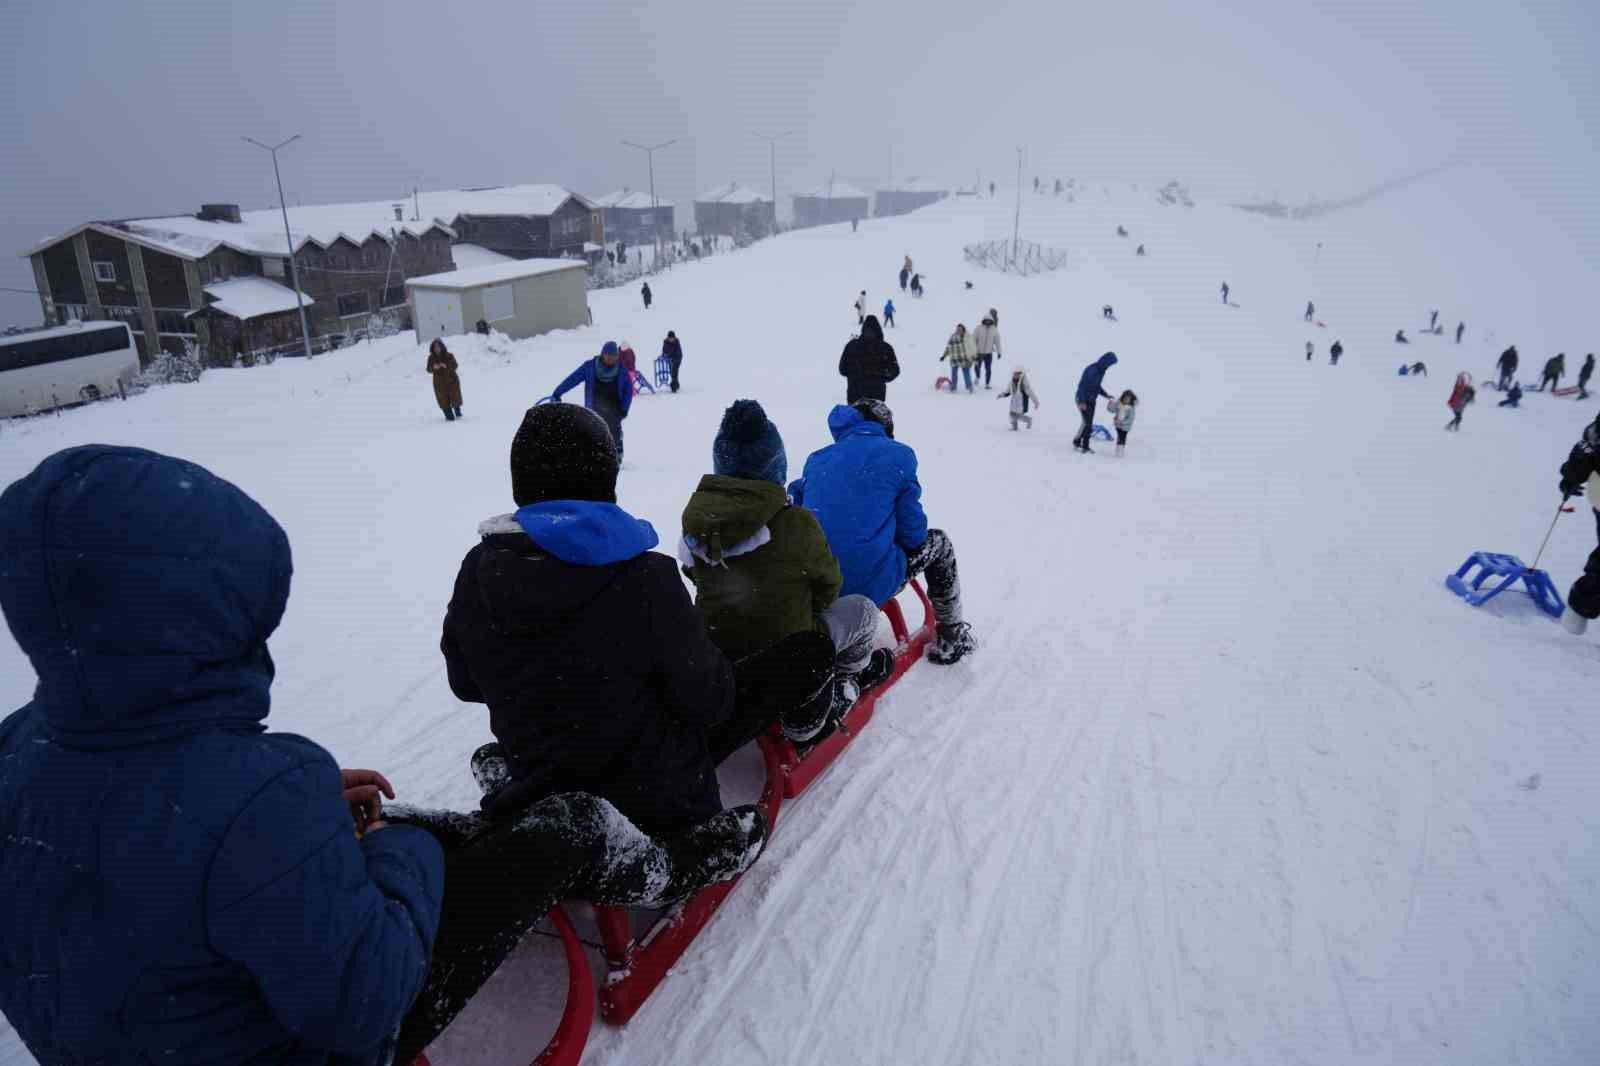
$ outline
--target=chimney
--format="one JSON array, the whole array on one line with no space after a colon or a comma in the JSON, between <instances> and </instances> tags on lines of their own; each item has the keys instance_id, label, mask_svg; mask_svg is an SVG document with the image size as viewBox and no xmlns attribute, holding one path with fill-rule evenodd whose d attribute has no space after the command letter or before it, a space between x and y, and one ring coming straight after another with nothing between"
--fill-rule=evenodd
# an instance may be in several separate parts
<instances>
[{"instance_id":1,"label":"chimney","mask_svg":"<svg viewBox=\"0 0 1600 1066\"><path fill-rule=\"evenodd\" d=\"M242 222L240 210L238 204L220 203L202 204L197 219L204 221L219 221L237 223Z\"/></svg>"},{"instance_id":2,"label":"chimney","mask_svg":"<svg viewBox=\"0 0 1600 1066\"><path fill-rule=\"evenodd\" d=\"M403 203L393 203L392 207L394 214L394 219L397 221L404 221L404 207Z\"/></svg>"}]
</instances>

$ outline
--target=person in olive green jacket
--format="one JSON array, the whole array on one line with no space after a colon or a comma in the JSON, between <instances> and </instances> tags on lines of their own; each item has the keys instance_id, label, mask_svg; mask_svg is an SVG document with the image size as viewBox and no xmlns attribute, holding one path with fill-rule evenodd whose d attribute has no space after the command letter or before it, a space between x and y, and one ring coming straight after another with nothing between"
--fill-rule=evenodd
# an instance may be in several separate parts
<instances>
[{"instance_id":1,"label":"person in olive green jacket","mask_svg":"<svg viewBox=\"0 0 1600 1066\"><path fill-rule=\"evenodd\" d=\"M737 675L742 661L798 633L821 632L832 638L835 694L827 719L817 724L812 736L847 711L862 689L880 682L892 672L893 654L886 649L873 650L878 620L878 608L867 596L838 596L842 578L838 564L812 511L789 504L784 487L788 468L781 437L757 401L740 399L727 409L713 447L714 474L705 475L685 508L679 558L696 589L696 604L704 616L709 636L734 663ZM806 723L796 730L786 718L783 726L792 739L805 740Z\"/></svg>"}]
</instances>

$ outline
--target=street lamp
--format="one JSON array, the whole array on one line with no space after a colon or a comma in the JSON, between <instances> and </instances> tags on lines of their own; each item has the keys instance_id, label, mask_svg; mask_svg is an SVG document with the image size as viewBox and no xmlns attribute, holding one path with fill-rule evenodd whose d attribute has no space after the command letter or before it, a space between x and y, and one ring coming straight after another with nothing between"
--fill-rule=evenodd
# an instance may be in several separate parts
<instances>
[{"instance_id":1,"label":"street lamp","mask_svg":"<svg viewBox=\"0 0 1600 1066\"><path fill-rule=\"evenodd\" d=\"M278 150L299 139L300 135L296 134L276 145L268 145L246 136L241 139L259 148L268 151L272 159L284 226L286 242L290 264L291 282L294 288L306 357L312 358L311 344L295 259L295 252L287 216L286 203L276 154Z\"/></svg>"},{"instance_id":2,"label":"street lamp","mask_svg":"<svg viewBox=\"0 0 1600 1066\"><path fill-rule=\"evenodd\" d=\"M620 143L645 152L647 156L649 171L650 189L652 205L652 224L654 232L657 260L660 260L661 244L661 232L659 210L654 187L653 172L653 152L659 150L676 143L676 138L654 145L647 146L624 140Z\"/></svg>"},{"instance_id":3,"label":"street lamp","mask_svg":"<svg viewBox=\"0 0 1600 1066\"><path fill-rule=\"evenodd\" d=\"M785 131L776 135L771 135L755 132L755 136L768 141L771 151L771 163L772 203L774 215L773 224L775 233L777 229L777 207L775 169L775 150L777 142L791 135L793 131Z\"/></svg>"}]
</instances>

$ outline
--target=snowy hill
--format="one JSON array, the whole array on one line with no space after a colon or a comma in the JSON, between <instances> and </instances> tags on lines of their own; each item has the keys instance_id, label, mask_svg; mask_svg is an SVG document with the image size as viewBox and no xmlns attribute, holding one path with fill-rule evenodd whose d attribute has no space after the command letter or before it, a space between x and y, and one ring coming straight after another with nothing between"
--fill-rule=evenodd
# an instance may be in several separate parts
<instances>
[{"instance_id":1,"label":"snowy hill","mask_svg":"<svg viewBox=\"0 0 1600 1066\"><path fill-rule=\"evenodd\" d=\"M1518 343L1527 380L1557 349L1580 361L1596 275L1535 203L1515 199L1492 174L1437 179L1481 183L1498 213L1461 212L1425 182L1309 223L1269 220L1195 191L1195 208L1159 204L1157 187L1080 183L1076 200L1026 197L1023 235L1071 252L1066 271L1024 280L965 265L961 245L1010 235L1012 200L954 199L902 218L800 231L652 279L656 306L645 313L632 289L592 294L596 326L488 351L478 338L457 338L467 419L443 423L410 335L303 362L208 374L200 384L0 427L0 485L61 447L93 441L141 445L198 460L256 496L289 530L298 572L278 637L273 726L313 736L346 764L385 769L407 801L473 804L466 756L488 737L486 711L452 698L436 648L445 600L479 519L511 509L505 457L521 413L606 338L630 338L646 364L669 327L684 340L684 392L635 405L619 497L672 542L724 406L741 395L760 398L785 436L791 471L827 439L825 413L844 393L835 369L857 290L896 301L902 378L889 389L898 437L918 450L929 518L953 537L980 655L950 670L922 663L894 690L836 768L789 811L769 850L677 970L626 1030L595 1028L586 1061L603 1064L1106 1062L1256 1064L1591 1062L1598 1046L1600 807L1594 716L1600 654L1512 596L1475 612L1444 591L1441 578L1475 548L1533 554L1555 510L1556 468L1596 406L1531 394L1520 411L1498 410L1486 391L1458 434L1441 433L1453 374L1487 375L1500 348ZM996 376L1024 363L1043 400L1035 430L1012 434L995 393L934 393L946 334L998 307L1005 352ZM1082 365L1108 349L1120 355L1106 388L1134 388L1142 400L1127 457L1074 455L1072 391ZM1590 515L1560 520L1544 561L1564 591L1594 543ZM0 638L0 708L27 700L33 672L8 635ZM926 278L926 300L899 293L893 277L908 252ZM1431 307L1466 340L1420 335ZM1397 378L1401 359L1427 361L1428 379ZM27 1060L6 1031L0 1061ZM1326 329L1301 321L1309 298Z\"/></svg>"}]
</instances>

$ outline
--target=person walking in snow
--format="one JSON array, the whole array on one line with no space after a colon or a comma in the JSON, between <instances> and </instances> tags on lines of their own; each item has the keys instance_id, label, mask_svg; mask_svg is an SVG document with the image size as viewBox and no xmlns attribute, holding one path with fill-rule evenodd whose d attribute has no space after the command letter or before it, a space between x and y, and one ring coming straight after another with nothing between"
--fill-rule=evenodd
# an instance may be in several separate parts
<instances>
[{"instance_id":1,"label":"person walking in snow","mask_svg":"<svg viewBox=\"0 0 1600 1066\"><path fill-rule=\"evenodd\" d=\"M1475 401L1476 391L1472 386L1470 375L1464 372L1457 377L1447 404L1454 416L1445 428L1451 431L1459 431L1464 411L1467 406Z\"/></svg>"},{"instance_id":2,"label":"person walking in snow","mask_svg":"<svg viewBox=\"0 0 1600 1066\"><path fill-rule=\"evenodd\" d=\"M434 394L437 402L447 421L452 421L461 416L462 393L457 360L448 350L441 338L436 338L430 343L426 366L427 372L431 375Z\"/></svg>"},{"instance_id":3,"label":"person walking in snow","mask_svg":"<svg viewBox=\"0 0 1600 1066\"><path fill-rule=\"evenodd\" d=\"M1564 353L1560 353L1555 357L1548 360L1543 369L1540 383L1537 390L1542 392L1549 388L1559 387L1560 378L1565 375L1565 369Z\"/></svg>"},{"instance_id":4,"label":"person walking in snow","mask_svg":"<svg viewBox=\"0 0 1600 1066\"><path fill-rule=\"evenodd\" d=\"M858 317L858 329L861 327L868 313L868 304L866 295L864 290L861 290L855 302L854 307Z\"/></svg>"},{"instance_id":5,"label":"person walking in snow","mask_svg":"<svg viewBox=\"0 0 1600 1066\"><path fill-rule=\"evenodd\" d=\"M1118 360L1114 352L1106 352L1097 360L1086 367L1080 377L1075 396L1075 400L1082 418L1082 425L1073 442L1075 450L1083 454L1093 453L1089 443L1093 433L1095 409L1099 398L1112 398L1103 388L1103 376Z\"/></svg>"},{"instance_id":6,"label":"person walking in snow","mask_svg":"<svg viewBox=\"0 0 1600 1066\"><path fill-rule=\"evenodd\" d=\"M884 325L890 328L894 328L894 316L895 310L892 298L886 301L883 312L884 316Z\"/></svg>"},{"instance_id":7,"label":"person walking in snow","mask_svg":"<svg viewBox=\"0 0 1600 1066\"><path fill-rule=\"evenodd\" d=\"M790 484L790 499L814 512L841 567L841 595L861 594L881 606L894 596L912 576L924 575L936 622L936 635L927 653L930 662L951 665L975 651L977 644L963 615L956 553L950 537L941 529L930 529L922 503L915 451L894 439L893 412L881 401L865 399L832 408L827 421L834 443L808 456L802 478Z\"/></svg>"},{"instance_id":8,"label":"person walking in snow","mask_svg":"<svg viewBox=\"0 0 1600 1066\"><path fill-rule=\"evenodd\" d=\"M1312 341L1307 341L1305 347L1305 357L1308 362L1312 360L1314 353L1314 345Z\"/></svg>"},{"instance_id":9,"label":"person walking in snow","mask_svg":"<svg viewBox=\"0 0 1600 1066\"><path fill-rule=\"evenodd\" d=\"M565 392L581 383L584 390L584 406L597 413L610 431L619 462L623 454L623 421L629 413L633 396L632 382L621 368L619 347L615 341L607 341L600 354L583 362L556 387L551 398L559 403Z\"/></svg>"},{"instance_id":10,"label":"person walking in snow","mask_svg":"<svg viewBox=\"0 0 1600 1066\"><path fill-rule=\"evenodd\" d=\"M1102 317L1107 320L1116 321L1116 317L1112 305L1106 303L1102 308Z\"/></svg>"},{"instance_id":11,"label":"person walking in snow","mask_svg":"<svg viewBox=\"0 0 1600 1066\"><path fill-rule=\"evenodd\" d=\"M944 353L940 358L941 362L948 361L950 369L949 376L950 390L952 394L957 393L957 369L964 377L966 390L969 394L974 391L971 370L973 362L973 351L970 338L963 323L958 323L954 331L948 340Z\"/></svg>"},{"instance_id":12,"label":"person walking in snow","mask_svg":"<svg viewBox=\"0 0 1600 1066\"><path fill-rule=\"evenodd\" d=\"M843 349L839 363L839 374L847 379L847 402L852 403L863 398L886 400L886 385L898 377L900 370L894 349L884 338L879 324L874 316L868 315L862 325L860 335L851 339Z\"/></svg>"},{"instance_id":13,"label":"person walking in snow","mask_svg":"<svg viewBox=\"0 0 1600 1066\"><path fill-rule=\"evenodd\" d=\"M1510 387L1519 364L1519 356L1514 344L1502 352L1497 362L1499 373L1498 387L1503 391Z\"/></svg>"},{"instance_id":14,"label":"person walking in snow","mask_svg":"<svg viewBox=\"0 0 1600 1066\"><path fill-rule=\"evenodd\" d=\"M1329 349L1330 357L1330 365L1337 366L1340 358L1343 353L1342 343L1337 339Z\"/></svg>"},{"instance_id":15,"label":"person walking in snow","mask_svg":"<svg viewBox=\"0 0 1600 1066\"><path fill-rule=\"evenodd\" d=\"M899 273L899 284L902 291L906 291L909 278L913 272L913 263L911 255L906 255L901 269Z\"/></svg>"},{"instance_id":16,"label":"person walking in snow","mask_svg":"<svg viewBox=\"0 0 1600 1066\"><path fill-rule=\"evenodd\" d=\"M681 344L674 331L669 330L662 344L661 355L667 359L670 367L670 390L674 393L678 392L680 385L679 374L683 359L683 352Z\"/></svg>"},{"instance_id":17,"label":"person walking in snow","mask_svg":"<svg viewBox=\"0 0 1600 1066\"><path fill-rule=\"evenodd\" d=\"M49 568L11 567L0 587L0 608L39 675L32 701L0 723L0 839L29 845L0 848L0 874L9 905L1 909L0 1009L39 1062L410 1063L551 906L567 898L658 905L744 871L765 837L765 820L755 807L720 813L682 837L651 839L603 800L568 790L518 808L508 818L383 806L395 791L380 771L342 768L314 741L266 729L274 670L267 646L290 598L290 541L275 520L246 493L195 464L140 449L96 445L59 452L0 495L0 560L41 556ZM57 623L61 591L105 582L128 595L74 600L74 620L101 635L86 645Z\"/></svg>"},{"instance_id":18,"label":"person walking in snow","mask_svg":"<svg viewBox=\"0 0 1600 1066\"><path fill-rule=\"evenodd\" d=\"M740 399L726 410L712 448L714 473L703 477L683 513L678 559L696 589L696 601L711 639L732 661L741 717L753 714L755 725L776 721L791 742L808 743L846 715L861 692L889 678L895 664L892 651L874 648L879 613L877 603L862 595L839 596L842 573L814 513L788 503L786 454L780 434L757 401Z\"/></svg>"},{"instance_id":19,"label":"person walking in snow","mask_svg":"<svg viewBox=\"0 0 1600 1066\"><path fill-rule=\"evenodd\" d=\"M1029 409L1039 406L1039 400L1028 379L1024 368L1014 366L1011 374L1010 383L1006 390L998 394L997 398L1010 398L1009 418L1011 431L1017 431L1019 422L1025 423L1031 431L1033 419Z\"/></svg>"},{"instance_id":20,"label":"person walking in snow","mask_svg":"<svg viewBox=\"0 0 1600 1066\"><path fill-rule=\"evenodd\" d=\"M1308 323L1312 322L1314 319L1315 308L1313 302L1308 301L1304 315L1304 321Z\"/></svg>"},{"instance_id":21,"label":"person walking in snow","mask_svg":"<svg viewBox=\"0 0 1600 1066\"><path fill-rule=\"evenodd\" d=\"M920 298L925 294L921 282L921 274L913 274L910 284L910 290L916 298Z\"/></svg>"},{"instance_id":22,"label":"person walking in snow","mask_svg":"<svg viewBox=\"0 0 1600 1066\"><path fill-rule=\"evenodd\" d=\"M1600 541L1600 415L1586 428L1560 469L1561 478L1559 487L1564 500L1584 493L1595 514L1597 537ZM1575 635L1582 635L1589 622L1600 617L1600 542L1595 549L1589 556L1582 574L1570 588L1566 608L1561 619L1563 626Z\"/></svg>"},{"instance_id":23,"label":"person walking in snow","mask_svg":"<svg viewBox=\"0 0 1600 1066\"><path fill-rule=\"evenodd\" d=\"M992 307L988 311L988 317L997 330L999 323L999 316L997 310Z\"/></svg>"},{"instance_id":24,"label":"person walking in snow","mask_svg":"<svg viewBox=\"0 0 1600 1066\"><path fill-rule=\"evenodd\" d=\"M1394 342L1398 344L1409 344L1410 342L1402 328L1395 333Z\"/></svg>"},{"instance_id":25,"label":"person walking in snow","mask_svg":"<svg viewBox=\"0 0 1600 1066\"><path fill-rule=\"evenodd\" d=\"M1589 398L1587 386L1593 374L1596 363L1595 354L1588 353L1580 369L1577 380L1579 390L1577 399L1584 400Z\"/></svg>"},{"instance_id":26,"label":"person walking in snow","mask_svg":"<svg viewBox=\"0 0 1600 1066\"><path fill-rule=\"evenodd\" d=\"M1459 345L1461 342L1465 327L1464 321L1459 321L1455 331L1455 343Z\"/></svg>"},{"instance_id":27,"label":"person walking in snow","mask_svg":"<svg viewBox=\"0 0 1600 1066\"><path fill-rule=\"evenodd\" d=\"M1229 298L1230 288L1227 282L1223 282L1220 287L1221 299L1225 305L1229 303Z\"/></svg>"},{"instance_id":28,"label":"person walking in snow","mask_svg":"<svg viewBox=\"0 0 1600 1066\"><path fill-rule=\"evenodd\" d=\"M1518 408L1523 391L1518 383L1513 382L1505 398L1500 401L1497 406L1502 407Z\"/></svg>"},{"instance_id":29,"label":"person walking in snow","mask_svg":"<svg viewBox=\"0 0 1600 1066\"><path fill-rule=\"evenodd\" d=\"M642 283L641 293L644 309L649 310L653 299L653 295L648 282Z\"/></svg>"},{"instance_id":30,"label":"person walking in snow","mask_svg":"<svg viewBox=\"0 0 1600 1066\"><path fill-rule=\"evenodd\" d=\"M983 385L986 390L992 389L992 369L994 359L1003 357L1001 353L1001 342L997 327L993 319L986 317L973 332L972 337L973 346L976 352L974 368L974 378L982 377Z\"/></svg>"},{"instance_id":31,"label":"person walking in snow","mask_svg":"<svg viewBox=\"0 0 1600 1066\"><path fill-rule=\"evenodd\" d=\"M1116 433L1116 456L1122 456L1136 415L1138 399L1134 391L1125 389L1117 399L1108 402L1108 409L1114 416L1114 426Z\"/></svg>"},{"instance_id":32,"label":"person walking in snow","mask_svg":"<svg viewBox=\"0 0 1600 1066\"><path fill-rule=\"evenodd\" d=\"M1146 250L1145 245L1141 243L1136 247L1136 257L1142 257L1146 256Z\"/></svg>"},{"instance_id":33,"label":"person walking in snow","mask_svg":"<svg viewBox=\"0 0 1600 1066\"><path fill-rule=\"evenodd\" d=\"M1439 313L1437 309L1431 311L1430 316L1430 321L1429 332L1433 333L1437 333L1438 331L1437 321Z\"/></svg>"},{"instance_id":34,"label":"person walking in snow","mask_svg":"<svg viewBox=\"0 0 1600 1066\"><path fill-rule=\"evenodd\" d=\"M1407 368L1403 368L1403 373L1408 370L1411 375L1416 376L1427 376L1427 368L1425 362L1419 361L1412 364Z\"/></svg>"}]
</instances>

